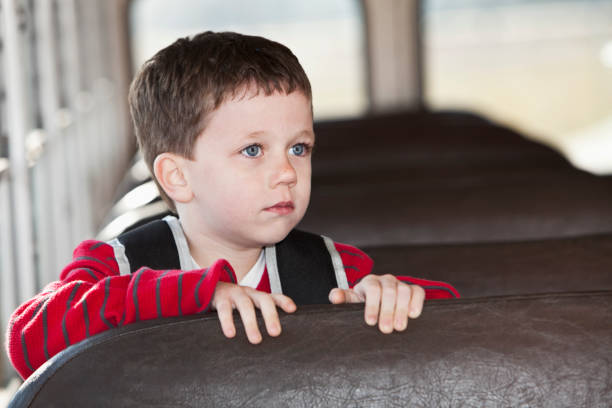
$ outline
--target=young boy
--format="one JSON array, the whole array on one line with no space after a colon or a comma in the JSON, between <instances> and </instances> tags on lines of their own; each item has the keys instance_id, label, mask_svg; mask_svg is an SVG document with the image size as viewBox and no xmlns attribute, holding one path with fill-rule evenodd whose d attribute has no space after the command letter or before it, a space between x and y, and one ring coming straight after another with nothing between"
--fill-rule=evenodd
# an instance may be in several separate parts
<instances>
[{"instance_id":1,"label":"young boy","mask_svg":"<svg viewBox=\"0 0 612 408\"><path fill-rule=\"evenodd\" d=\"M268 335L277 337L281 332L277 307L290 314L296 310L296 304L365 302L365 321L385 333L405 330L409 319L419 317L426 297L458 297L451 285L410 278L370 275L373 261L356 247L333 242L328 238L293 230L305 214L310 198L311 154L314 143L310 84L300 64L290 50L280 44L262 38L230 33L205 32L190 39L181 39L158 53L142 67L130 90L130 106L140 148L166 202L179 218L168 217L127 233L110 242L85 241L75 249L73 262L62 271L59 281L49 284L41 293L15 310L9 325L7 347L12 363L24 379L46 360L72 344L103 331L141 320L217 311L223 334L229 338L236 336L232 309L238 309L248 339L253 345L262 341L254 309L260 309Z\"/></svg>"}]
</instances>

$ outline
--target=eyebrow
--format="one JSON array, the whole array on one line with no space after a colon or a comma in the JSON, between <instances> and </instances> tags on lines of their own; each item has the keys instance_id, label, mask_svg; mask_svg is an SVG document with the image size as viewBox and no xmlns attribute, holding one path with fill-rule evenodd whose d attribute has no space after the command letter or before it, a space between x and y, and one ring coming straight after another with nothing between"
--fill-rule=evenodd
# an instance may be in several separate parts
<instances>
[{"instance_id":1,"label":"eyebrow","mask_svg":"<svg viewBox=\"0 0 612 408\"><path fill-rule=\"evenodd\" d=\"M311 139L315 139L315 134L313 130L308 129L304 129L296 134L296 136L300 136L304 135L305 136L309 136L313 138Z\"/></svg>"},{"instance_id":2,"label":"eyebrow","mask_svg":"<svg viewBox=\"0 0 612 408\"><path fill-rule=\"evenodd\" d=\"M303 129L295 134L295 137L304 136L309 136L315 139L315 134L313 130L307 129ZM251 139L256 138L262 135L266 135L266 132L262 130L258 131L256 131L252 132L247 135L246 134L246 138Z\"/></svg>"},{"instance_id":3,"label":"eyebrow","mask_svg":"<svg viewBox=\"0 0 612 408\"><path fill-rule=\"evenodd\" d=\"M265 131L256 131L252 132L247 135L246 134L246 138L255 138L266 133Z\"/></svg>"}]
</instances>

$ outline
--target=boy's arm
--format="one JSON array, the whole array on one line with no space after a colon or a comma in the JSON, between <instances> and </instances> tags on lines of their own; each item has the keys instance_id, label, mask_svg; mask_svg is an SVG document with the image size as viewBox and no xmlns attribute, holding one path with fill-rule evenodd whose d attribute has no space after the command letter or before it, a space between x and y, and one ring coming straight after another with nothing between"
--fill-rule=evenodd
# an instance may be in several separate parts
<instances>
[{"instance_id":1,"label":"boy's arm","mask_svg":"<svg viewBox=\"0 0 612 408\"><path fill-rule=\"evenodd\" d=\"M336 248L341 256L350 288L346 290L337 288L332 290L329 295L330 302L335 304L344 303L365 303L364 317L367 324L374 326L377 322L382 333L390 333L394 330L402 331L406 329L409 318L417 318L422 312L423 303L425 299L459 297L457 291L451 286L445 283L407 277L397 277L389 274L381 276L370 274L374 263L365 253L354 247L336 243Z\"/></svg>"},{"instance_id":2,"label":"boy's arm","mask_svg":"<svg viewBox=\"0 0 612 408\"><path fill-rule=\"evenodd\" d=\"M346 273L349 286L351 289L372 272L374 262L366 253L355 247L340 243L335 243L335 246L341 256ZM397 279L410 285L417 285L421 287L425 290L425 299L456 298L460 297L459 292L451 285L445 282L422 279L409 276L400 276L394 275Z\"/></svg>"},{"instance_id":3,"label":"boy's arm","mask_svg":"<svg viewBox=\"0 0 612 408\"><path fill-rule=\"evenodd\" d=\"M133 274L120 276L112 247L102 242L86 240L75 249L73 261L62 271L60 280L49 284L41 293L19 307L11 317L7 334L7 350L12 363L22 377L26 378L45 361L70 345L106 330L136 321L206 312L209 308L218 280L228 280L227 271L231 268L226 261L220 260L207 269L190 271L159 271L143 268Z\"/></svg>"}]
</instances>

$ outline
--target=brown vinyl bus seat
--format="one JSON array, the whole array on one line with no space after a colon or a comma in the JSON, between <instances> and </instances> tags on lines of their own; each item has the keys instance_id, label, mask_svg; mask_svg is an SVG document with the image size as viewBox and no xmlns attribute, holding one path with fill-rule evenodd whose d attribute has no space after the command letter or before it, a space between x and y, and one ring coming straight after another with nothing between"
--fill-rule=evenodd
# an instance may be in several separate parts
<instances>
[{"instance_id":1,"label":"brown vinyl bus seat","mask_svg":"<svg viewBox=\"0 0 612 408\"><path fill-rule=\"evenodd\" d=\"M430 302L423 317L410 322L406 332L385 335L363 323L363 311L361 305L321 306L303 307L293 315L282 315L283 334L277 338L265 338L262 344L253 347L243 336L230 340L223 337L216 317L209 315L144 322L101 334L69 348L41 367L20 389L8 408L43 407L203 407L208 406L249 407L460 406L533 406L544 407L577 406L612 406L612 324L612 291L470 299Z\"/></svg>"}]
</instances>

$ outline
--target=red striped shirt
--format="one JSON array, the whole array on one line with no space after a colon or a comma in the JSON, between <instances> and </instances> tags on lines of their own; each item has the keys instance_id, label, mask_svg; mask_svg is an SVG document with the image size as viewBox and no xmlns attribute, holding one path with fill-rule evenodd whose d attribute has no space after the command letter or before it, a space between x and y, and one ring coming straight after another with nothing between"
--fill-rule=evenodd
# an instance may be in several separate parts
<instances>
[{"instance_id":1,"label":"red striped shirt","mask_svg":"<svg viewBox=\"0 0 612 408\"><path fill-rule=\"evenodd\" d=\"M75 249L73 260L61 273L60 280L47 285L42 292L19 307L11 317L7 334L7 351L13 365L22 377L26 378L48 359L69 346L104 331L141 320L203 313L208 312L217 281L236 282L235 273L227 261L219 260L207 268L191 271L169 270L153 270L145 267L130 275L119 275L119 270L112 247L105 243L91 240L82 243ZM372 271L373 261L364 252L352 246L336 243L336 248L341 256L350 288ZM457 291L449 284L406 277L397 277L402 281L423 286L428 299L459 297ZM270 284L266 270L256 290L270 292Z\"/></svg>"}]
</instances>

